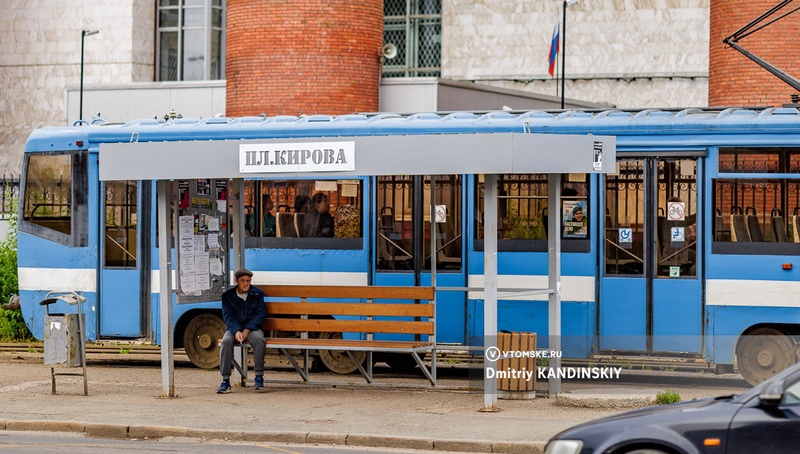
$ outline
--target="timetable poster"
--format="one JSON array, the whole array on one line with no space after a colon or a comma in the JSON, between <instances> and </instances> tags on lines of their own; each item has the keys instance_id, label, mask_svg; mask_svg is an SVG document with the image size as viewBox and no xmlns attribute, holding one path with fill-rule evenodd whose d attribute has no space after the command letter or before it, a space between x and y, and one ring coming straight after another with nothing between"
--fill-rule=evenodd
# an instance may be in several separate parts
<instances>
[{"instance_id":1,"label":"timetable poster","mask_svg":"<svg viewBox=\"0 0 800 454\"><path fill-rule=\"evenodd\" d=\"M222 293L228 288L228 240L231 234L227 230L228 223L227 200L227 180L198 179L176 181L175 202L178 209L176 239L177 265L177 277L178 303L191 303L220 300Z\"/></svg>"}]
</instances>

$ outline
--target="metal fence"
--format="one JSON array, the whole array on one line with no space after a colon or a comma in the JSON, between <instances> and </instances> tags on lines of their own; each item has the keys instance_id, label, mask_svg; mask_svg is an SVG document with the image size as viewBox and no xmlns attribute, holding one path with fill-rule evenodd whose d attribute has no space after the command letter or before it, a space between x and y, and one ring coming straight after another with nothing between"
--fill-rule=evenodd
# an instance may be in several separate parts
<instances>
[{"instance_id":1,"label":"metal fence","mask_svg":"<svg viewBox=\"0 0 800 454\"><path fill-rule=\"evenodd\" d=\"M8 220L16 210L17 202L19 197L20 181L19 177L15 178L4 175L0 178L0 220Z\"/></svg>"}]
</instances>

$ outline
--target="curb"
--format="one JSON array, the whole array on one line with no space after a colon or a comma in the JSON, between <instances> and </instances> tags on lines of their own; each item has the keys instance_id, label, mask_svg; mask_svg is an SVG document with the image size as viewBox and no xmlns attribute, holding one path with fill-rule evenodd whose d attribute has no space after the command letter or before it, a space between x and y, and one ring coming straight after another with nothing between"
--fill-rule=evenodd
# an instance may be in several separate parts
<instances>
[{"instance_id":1,"label":"curb","mask_svg":"<svg viewBox=\"0 0 800 454\"><path fill-rule=\"evenodd\" d=\"M394 448L439 451L482 452L513 454L531 453L540 454L544 452L546 442L494 442L479 440L455 440L373 435L365 434L347 434L308 432L259 432L187 428L149 425L129 425L64 421L20 420L0 420L0 430L20 431L71 432L82 433L92 437L119 439L158 439L168 437L181 437L252 442L274 442L298 444L322 444L364 447Z\"/></svg>"}]
</instances>

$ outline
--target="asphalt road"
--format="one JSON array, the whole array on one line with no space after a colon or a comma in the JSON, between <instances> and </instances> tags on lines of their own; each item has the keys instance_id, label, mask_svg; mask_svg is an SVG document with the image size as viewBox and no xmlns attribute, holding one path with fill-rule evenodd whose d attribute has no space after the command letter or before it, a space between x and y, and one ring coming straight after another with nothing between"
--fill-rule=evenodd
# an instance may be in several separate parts
<instances>
[{"instance_id":1,"label":"asphalt road","mask_svg":"<svg viewBox=\"0 0 800 454\"><path fill-rule=\"evenodd\" d=\"M28 432L12 431L0 431L0 453L41 454L81 454L174 453L189 453L212 452L222 454L228 453L291 454L359 454L367 452L375 454L418 454L426 451L390 448L356 447L325 445L302 445L282 443L265 443L225 442L187 438L172 438L156 440L127 440L95 438L81 434L32 431Z\"/></svg>"}]
</instances>

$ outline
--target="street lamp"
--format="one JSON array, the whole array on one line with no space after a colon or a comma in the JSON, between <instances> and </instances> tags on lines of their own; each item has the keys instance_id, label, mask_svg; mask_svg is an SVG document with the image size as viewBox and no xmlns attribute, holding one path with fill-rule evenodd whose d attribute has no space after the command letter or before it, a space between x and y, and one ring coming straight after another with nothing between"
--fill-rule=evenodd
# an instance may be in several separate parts
<instances>
[{"instance_id":1,"label":"street lamp","mask_svg":"<svg viewBox=\"0 0 800 454\"><path fill-rule=\"evenodd\" d=\"M566 11L568 7L576 5L579 3L579 0L564 0L563 3L562 32L562 73L561 96L561 109L563 110L565 107L565 71L566 49Z\"/></svg>"},{"instance_id":2,"label":"street lamp","mask_svg":"<svg viewBox=\"0 0 800 454\"><path fill-rule=\"evenodd\" d=\"M83 119L83 93L84 71L84 45L85 37L100 33L99 30L81 30L81 50L80 73L80 89L79 112L79 121Z\"/></svg>"}]
</instances>

